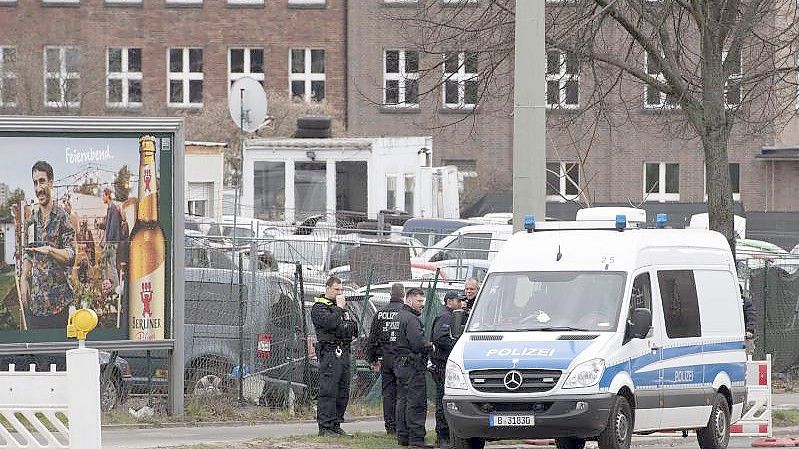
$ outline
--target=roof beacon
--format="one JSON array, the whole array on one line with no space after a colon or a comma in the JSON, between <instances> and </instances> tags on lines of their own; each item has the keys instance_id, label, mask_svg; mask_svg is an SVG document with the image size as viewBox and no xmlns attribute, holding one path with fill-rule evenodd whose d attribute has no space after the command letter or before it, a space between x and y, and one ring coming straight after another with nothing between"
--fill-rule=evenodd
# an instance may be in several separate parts
<instances>
[{"instance_id":1,"label":"roof beacon","mask_svg":"<svg viewBox=\"0 0 799 449\"><path fill-rule=\"evenodd\" d=\"M664 213L658 213L656 216L656 227L660 229L665 228L668 221L668 215Z\"/></svg>"},{"instance_id":2,"label":"roof beacon","mask_svg":"<svg viewBox=\"0 0 799 449\"><path fill-rule=\"evenodd\" d=\"M616 229L621 232L625 229L627 224L626 221L626 216L624 215L616 215L615 222Z\"/></svg>"},{"instance_id":3,"label":"roof beacon","mask_svg":"<svg viewBox=\"0 0 799 449\"><path fill-rule=\"evenodd\" d=\"M532 233L535 229L535 219L534 215L526 215L524 218L524 227L527 231L528 233Z\"/></svg>"}]
</instances>

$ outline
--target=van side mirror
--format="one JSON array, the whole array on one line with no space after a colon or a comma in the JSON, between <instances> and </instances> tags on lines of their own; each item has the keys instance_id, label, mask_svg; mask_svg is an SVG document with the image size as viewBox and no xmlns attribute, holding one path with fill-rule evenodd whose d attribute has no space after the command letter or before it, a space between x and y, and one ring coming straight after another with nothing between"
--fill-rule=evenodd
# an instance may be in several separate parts
<instances>
[{"instance_id":1,"label":"van side mirror","mask_svg":"<svg viewBox=\"0 0 799 449\"><path fill-rule=\"evenodd\" d=\"M628 327L633 338L645 338L648 334L652 324L652 315L650 310L645 308L636 308L628 322Z\"/></svg>"},{"instance_id":2,"label":"van side mirror","mask_svg":"<svg viewBox=\"0 0 799 449\"><path fill-rule=\"evenodd\" d=\"M452 324L450 328L450 337L456 341L462 334L464 329L464 325L466 318L466 314L464 310L453 310L453 320Z\"/></svg>"}]
</instances>

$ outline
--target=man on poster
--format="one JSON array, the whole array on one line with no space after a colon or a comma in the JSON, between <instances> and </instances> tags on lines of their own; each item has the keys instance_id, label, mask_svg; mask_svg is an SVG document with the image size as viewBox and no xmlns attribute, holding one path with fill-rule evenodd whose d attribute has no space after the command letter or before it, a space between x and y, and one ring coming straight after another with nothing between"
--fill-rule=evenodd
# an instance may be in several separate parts
<instances>
[{"instance_id":1,"label":"man on poster","mask_svg":"<svg viewBox=\"0 0 799 449\"><path fill-rule=\"evenodd\" d=\"M20 282L20 295L28 329L64 328L68 322L69 306L73 303L74 296L69 280L69 275L75 256L74 240L76 232L70 223L68 214L54 202L52 197L53 179L53 168L47 161L37 161L32 168L32 179L38 204L33 208L33 212L25 224L24 230L27 240L24 250L22 270Z\"/></svg>"},{"instance_id":2,"label":"man on poster","mask_svg":"<svg viewBox=\"0 0 799 449\"><path fill-rule=\"evenodd\" d=\"M117 265L117 248L122 239L121 230L121 214L117 206L113 201L111 188L106 187L103 191L102 199L107 208L107 212L104 223L105 234L105 239L103 259L106 264L106 278L111 280L112 286L116 287L120 282Z\"/></svg>"}]
</instances>

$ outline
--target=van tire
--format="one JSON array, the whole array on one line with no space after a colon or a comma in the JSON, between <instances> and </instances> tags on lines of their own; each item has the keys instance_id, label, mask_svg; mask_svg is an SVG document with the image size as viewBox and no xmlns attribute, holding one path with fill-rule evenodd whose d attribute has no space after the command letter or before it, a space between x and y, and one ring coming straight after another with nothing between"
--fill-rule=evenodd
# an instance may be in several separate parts
<instances>
[{"instance_id":1,"label":"van tire","mask_svg":"<svg viewBox=\"0 0 799 449\"><path fill-rule=\"evenodd\" d=\"M586 443L586 439L571 437L564 437L560 438L555 438L555 441L557 449L584 449Z\"/></svg>"},{"instance_id":2,"label":"van tire","mask_svg":"<svg viewBox=\"0 0 799 449\"><path fill-rule=\"evenodd\" d=\"M729 442L730 430L729 432L730 422L730 414L729 405L725 397L720 393L717 392L707 427L697 430L697 439L701 449L726 449Z\"/></svg>"},{"instance_id":3,"label":"van tire","mask_svg":"<svg viewBox=\"0 0 799 449\"><path fill-rule=\"evenodd\" d=\"M610 411L607 425L597 439L598 443L599 449L629 449L633 430L633 416L631 407L627 399L622 396L616 396L615 401Z\"/></svg>"},{"instance_id":4,"label":"van tire","mask_svg":"<svg viewBox=\"0 0 799 449\"><path fill-rule=\"evenodd\" d=\"M485 445L485 440L480 438L462 438L456 435L452 429L450 429L450 445L451 449L484 449Z\"/></svg>"}]
</instances>

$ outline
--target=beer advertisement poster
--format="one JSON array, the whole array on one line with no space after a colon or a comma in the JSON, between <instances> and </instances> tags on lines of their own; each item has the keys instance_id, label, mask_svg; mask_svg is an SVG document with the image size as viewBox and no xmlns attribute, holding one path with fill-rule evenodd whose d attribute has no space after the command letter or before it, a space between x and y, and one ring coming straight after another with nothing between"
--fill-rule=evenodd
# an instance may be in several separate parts
<instances>
[{"instance_id":1,"label":"beer advertisement poster","mask_svg":"<svg viewBox=\"0 0 799 449\"><path fill-rule=\"evenodd\" d=\"M165 338L165 310L169 297L165 274L167 247L163 222L159 217L159 203L170 200L171 189L159 190L161 140L143 134L101 137L76 135L0 135L4 161L0 166L0 221L3 225L3 258L0 264L0 341L64 341L68 317L79 308L90 308L98 314L99 324L89 338L97 340L157 340Z\"/></svg>"}]
</instances>

